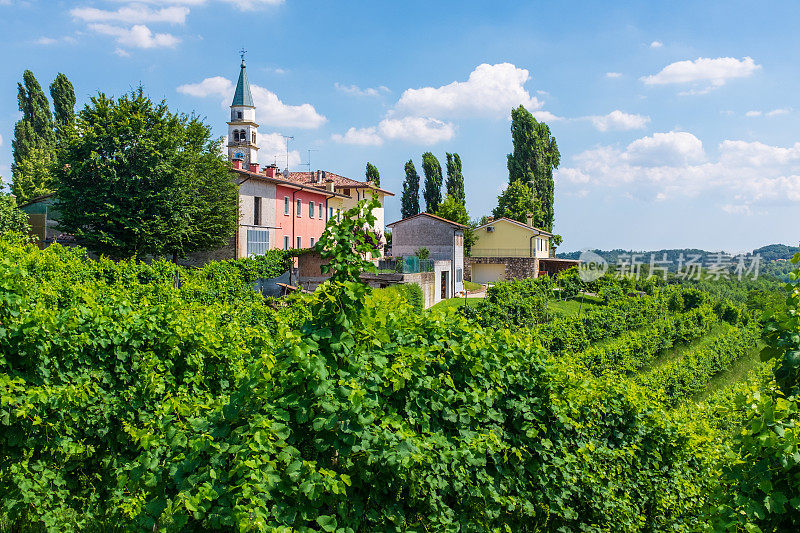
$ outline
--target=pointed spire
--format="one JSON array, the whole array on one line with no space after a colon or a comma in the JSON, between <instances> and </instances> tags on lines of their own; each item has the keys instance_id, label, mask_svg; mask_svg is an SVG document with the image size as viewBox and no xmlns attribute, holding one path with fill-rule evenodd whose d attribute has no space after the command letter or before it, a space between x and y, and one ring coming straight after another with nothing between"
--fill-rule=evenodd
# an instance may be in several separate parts
<instances>
[{"instance_id":1,"label":"pointed spire","mask_svg":"<svg viewBox=\"0 0 800 533\"><path fill-rule=\"evenodd\" d=\"M246 106L255 107L253 101L247 76L244 58L244 52L242 52L242 57L241 68L234 96L231 106Z\"/></svg>"}]
</instances>

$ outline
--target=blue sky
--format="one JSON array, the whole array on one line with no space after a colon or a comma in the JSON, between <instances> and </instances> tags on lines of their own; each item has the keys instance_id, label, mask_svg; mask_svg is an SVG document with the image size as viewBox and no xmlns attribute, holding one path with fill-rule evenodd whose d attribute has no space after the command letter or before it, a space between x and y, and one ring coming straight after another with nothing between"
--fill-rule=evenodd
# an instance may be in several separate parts
<instances>
[{"instance_id":1,"label":"blue sky","mask_svg":"<svg viewBox=\"0 0 800 533\"><path fill-rule=\"evenodd\" d=\"M556 231L564 237L563 249L695 247L741 251L774 242L796 244L800 237L800 143L798 137L798 9L789 2L762 3L757 9L744 2L343 2L287 0L80 1L76 2L0 0L0 138L0 175L10 181L11 141L17 118L16 83L28 67L46 88L60 70L74 83L80 107L99 90L116 96L141 84L152 98L165 98L172 109L204 116L219 137L226 133L227 108L238 71L238 50L244 46L262 135L261 162L285 162L280 134L292 135L290 162L293 169L304 169L311 148L311 166L361 179L366 160L378 165L384 187L399 194L387 202L387 221L398 219L404 163L411 157L421 173L421 153L430 149L444 165L445 152L459 152L464 166L468 207L473 218L490 212L507 179L505 157L511 151L509 112L522 102L550 125L563 157L556 175Z\"/></svg>"}]
</instances>

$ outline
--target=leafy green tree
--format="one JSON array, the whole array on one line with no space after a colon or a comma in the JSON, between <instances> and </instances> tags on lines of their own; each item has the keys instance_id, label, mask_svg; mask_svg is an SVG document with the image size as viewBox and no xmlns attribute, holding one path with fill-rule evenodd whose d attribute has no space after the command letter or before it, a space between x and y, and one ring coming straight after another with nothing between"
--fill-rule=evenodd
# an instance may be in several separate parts
<instances>
[{"instance_id":1,"label":"leafy green tree","mask_svg":"<svg viewBox=\"0 0 800 533\"><path fill-rule=\"evenodd\" d=\"M380 187L380 175L378 169L374 165L367 161L366 168L366 180L374 184L375 186Z\"/></svg>"},{"instance_id":2,"label":"leafy green tree","mask_svg":"<svg viewBox=\"0 0 800 533\"><path fill-rule=\"evenodd\" d=\"M62 150L59 165L58 197L61 203L61 230L74 234L90 249L116 258L148 255L179 257L194 251L213 249L227 243L237 226L237 192L210 128L197 118L171 113L165 102L153 103L140 88L116 100L100 93L78 114L77 125L81 134L72 138Z\"/></svg>"},{"instance_id":3,"label":"leafy green tree","mask_svg":"<svg viewBox=\"0 0 800 533\"><path fill-rule=\"evenodd\" d=\"M423 194L426 204L426 212L431 213L435 213L442 200L442 168L437 158L430 152L425 152L422 156L423 164L423 170L425 177L425 181Z\"/></svg>"},{"instance_id":4,"label":"leafy green tree","mask_svg":"<svg viewBox=\"0 0 800 533\"><path fill-rule=\"evenodd\" d=\"M523 105L512 110L512 123L511 128L514 153L508 155L509 182L521 181L530 185L534 194L537 208L534 213L534 225L547 231L552 231L554 216L554 191L553 170L559 166L560 156L555 137L553 137L547 124L537 121Z\"/></svg>"},{"instance_id":5,"label":"leafy green tree","mask_svg":"<svg viewBox=\"0 0 800 533\"><path fill-rule=\"evenodd\" d=\"M20 202L26 202L37 197L47 194L52 193L55 187L55 177L56 153L51 147L33 147L28 153L15 167L15 178L12 184L12 192L16 195Z\"/></svg>"},{"instance_id":6,"label":"leafy green tree","mask_svg":"<svg viewBox=\"0 0 800 533\"><path fill-rule=\"evenodd\" d=\"M470 217L464 204L449 193L443 202L439 206L435 214L440 217L465 226L464 233L464 246L468 252L475 243L477 239L470 221Z\"/></svg>"},{"instance_id":7,"label":"leafy green tree","mask_svg":"<svg viewBox=\"0 0 800 533\"><path fill-rule=\"evenodd\" d=\"M405 165L405 179L403 185L403 190L401 200L401 215L403 219L420 213L419 194L419 186L420 178L411 159Z\"/></svg>"},{"instance_id":8,"label":"leafy green tree","mask_svg":"<svg viewBox=\"0 0 800 533\"><path fill-rule=\"evenodd\" d=\"M0 181L0 236L11 232L22 233L26 233L30 230L29 219L26 213L25 213L18 208L15 198L11 195L2 192L2 181Z\"/></svg>"},{"instance_id":9,"label":"leafy green tree","mask_svg":"<svg viewBox=\"0 0 800 533\"><path fill-rule=\"evenodd\" d=\"M458 153L446 153L447 160L446 167L447 171L446 190L446 194L451 195L457 200L463 204L465 203L465 191L461 160Z\"/></svg>"},{"instance_id":10,"label":"leafy green tree","mask_svg":"<svg viewBox=\"0 0 800 533\"><path fill-rule=\"evenodd\" d=\"M505 217L519 222L526 223L528 214L537 212L537 203L530 185L522 180L513 180L507 187L498 197L498 205L493 211L493 217L498 218Z\"/></svg>"},{"instance_id":11,"label":"leafy green tree","mask_svg":"<svg viewBox=\"0 0 800 533\"><path fill-rule=\"evenodd\" d=\"M58 73L54 81L50 86L50 94L53 102L55 125L55 130L58 143L62 144L65 138L69 136L73 131L75 126L75 110L76 99L73 86L67 77L62 73Z\"/></svg>"},{"instance_id":12,"label":"leafy green tree","mask_svg":"<svg viewBox=\"0 0 800 533\"><path fill-rule=\"evenodd\" d=\"M38 191L45 190L49 192L49 185L52 181L49 177L43 182L31 183L43 177L40 173L34 176L24 173L31 168L41 168L41 163L34 159L42 156L42 152L55 150L55 136L52 116L47 98L31 70L26 70L23 75L23 82L18 84L18 105L23 117L16 123L12 145L13 158L12 167L12 190L21 202L31 198L27 195L30 190ZM17 184L22 181L22 185Z\"/></svg>"}]
</instances>

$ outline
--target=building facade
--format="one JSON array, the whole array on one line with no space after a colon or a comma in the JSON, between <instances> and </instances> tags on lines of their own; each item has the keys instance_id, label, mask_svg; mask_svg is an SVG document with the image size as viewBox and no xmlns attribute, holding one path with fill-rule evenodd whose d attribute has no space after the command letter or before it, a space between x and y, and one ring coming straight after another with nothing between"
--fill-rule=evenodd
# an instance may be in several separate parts
<instances>
[{"instance_id":1,"label":"building facade","mask_svg":"<svg viewBox=\"0 0 800 533\"><path fill-rule=\"evenodd\" d=\"M384 199L394 194L370 183L351 179L334 173L320 170L313 172L297 172L281 171L274 164L262 167L258 163L259 137L255 106L250 89L244 58L242 59L238 80L230 108L230 118L228 122L227 155L232 164L232 176L239 187L239 222L237 234L232 242L229 256L237 258L263 254L272 249L312 248L321 236L328 221L355 205L359 200L373 196L379 199L381 207L372 213L378 218L373 228L383 239L384 229Z\"/></svg>"}]
</instances>

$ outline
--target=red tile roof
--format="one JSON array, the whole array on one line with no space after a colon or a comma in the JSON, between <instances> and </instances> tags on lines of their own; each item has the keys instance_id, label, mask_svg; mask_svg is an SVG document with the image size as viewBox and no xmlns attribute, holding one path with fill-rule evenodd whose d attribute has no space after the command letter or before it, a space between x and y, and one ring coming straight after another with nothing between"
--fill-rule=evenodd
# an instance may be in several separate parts
<instances>
[{"instance_id":1,"label":"red tile roof","mask_svg":"<svg viewBox=\"0 0 800 533\"><path fill-rule=\"evenodd\" d=\"M333 182L335 189L362 188L367 188L375 190L387 195L394 196L394 194L388 191L375 186L368 182L357 181L331 172L326 171L324 179L322 183L316 182L316 172L290 172L288 180L299 184L321 188L325 188L327 182Z\"/></svg>"}]
</instances>

